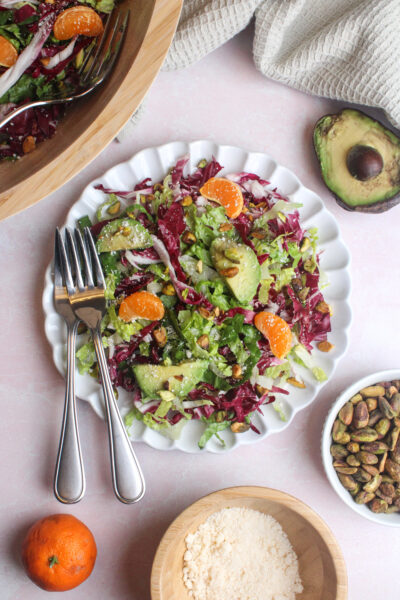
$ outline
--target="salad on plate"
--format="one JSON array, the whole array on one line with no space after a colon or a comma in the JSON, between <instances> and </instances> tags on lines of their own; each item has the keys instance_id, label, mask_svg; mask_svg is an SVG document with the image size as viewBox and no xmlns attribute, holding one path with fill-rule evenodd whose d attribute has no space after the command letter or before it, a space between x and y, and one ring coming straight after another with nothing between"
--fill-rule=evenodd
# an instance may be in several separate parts
<instances>
[{"instance_id":1,"label":"salad on plate","mask_svg":"<svg viewBox=\"0 0 400 600\"><path fill-rule=\"evenodd\" d=\"M125 420L127 428L136 420L176 440L188 420L201 420L206 425L198 443L202 449L211 437L229 427L237 435L249 429L259 432L251 418L269 404L285 419L278 399L292 387L305 387L298 366L309 369L316 381L327 379L315 356L318 350L327 352L333 347L326 338L330 328L330 307L323 298L316 230L301 228L297 204L292 202L256 174L243 172L217 176L222 168L215 159L201 161L193 172L188 172L188 157L182 157L161 181L142 180L130 192L96 186L105 194L105 200L97 210L95 222L86 215L79 219L79 227L91 227L106 279L108 308L102 323L103 344L107 351L110 376L116 392L121 387L131 395L131 409ZM87 334L83 333L77 359L80 373L99 378L94 347Z\"/></svg>"},{"instance_id":2,"label":"salad on plate","mask_svg":"<svg viewBox=\"0 0 400 600\"><path fill-rule=\"evenodd\" d=\"M105 16L113 10L114 0L0 0L0 119L17 107L29 102L47 97L66 96L76 88L79 80L78 69L84 62L85 54L103 31ZM0 160L15 160L35 149L38 143L54 135L59 120L64 110L61 104L27 109L0 129Z\"/></svg>"}]
</instances>

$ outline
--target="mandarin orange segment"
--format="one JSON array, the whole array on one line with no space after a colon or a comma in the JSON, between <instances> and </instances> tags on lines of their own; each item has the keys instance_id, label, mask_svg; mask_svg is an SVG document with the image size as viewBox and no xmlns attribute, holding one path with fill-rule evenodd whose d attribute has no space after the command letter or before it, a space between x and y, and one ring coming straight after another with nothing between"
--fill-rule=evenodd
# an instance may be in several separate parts
<instances>
[{"instance_id":1,"label":"mandarin orange segment","mask_svg":"<svg viewBox=\"0 0 400 600\"><path fill-rule=\"evenodd\" d=\"M77 35L82 35L90 37L95 37L101 34L103 30L103 23L98 13L90 7L79 5L67 9L60 13L57 18L54 25L53 32L56 39L61 40L67 40Z\"/></svg>"},{"instance_id":2,"label":"mandarin orange segment","mask_svg":"<svg viewBox=\"0 0 400 600\"><path fill-rule=\"evenodd\" d=\"M277 358L282 359L287 355L291 348L292 342L292 337L291 330L287 322L280 317L270 312L264 311L263 312L257 313L254 318L254 324L259 331L268 339L272 352Z\"/></svg>"},{"instance_id":3,"label":"mandarin orange segment","mask_svg":"<svg viewBox=\"0 0 400 600\"><path fill-rule=\"evenodd\" d=\"M220 204L224 207L228 217L234 219L238 217L243 208L243 196L240 187L235 183L227 179L213 177L206 182L200 189L200 193L206 198Z\"/></svg>"},{"instance_id":4,"label":"mandarin orange segment","mask_svg":"<svg viewBox=\"0 0 400 600\"><path fill-rule=\"evenodd\" d=\"M18 53L16 49L12 43L4 37L0 35L0 66L6 67L10 67L14 65L18 58Z\"/></svg>"},{"instance_id":5,"label":"mandarin orange segment","mask_svg":"<svg viewBox=\"0 0 400 600\"><path fill-rule=\"evenodd\" d=\"M119 309L119 317L125 321L128 322L135 318L142 318L154 321L162 319L165 312L164 306L161 300L155 295L146 291L140 291L132 294L124 299L121 303Z\"/></svg>"}]
</instances>

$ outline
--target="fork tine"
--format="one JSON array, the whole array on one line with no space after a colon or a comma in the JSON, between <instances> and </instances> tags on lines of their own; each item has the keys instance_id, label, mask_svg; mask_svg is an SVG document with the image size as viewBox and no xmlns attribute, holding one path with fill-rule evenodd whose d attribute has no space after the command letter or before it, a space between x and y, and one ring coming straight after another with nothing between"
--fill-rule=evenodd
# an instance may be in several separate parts
<instances>
[{"instance_id":1,"label":"fork tine","mask_svg":"<svg viewBox=\"0 0 400 600\"><path fill-rule=\"evenodd\" d=\"M56 228L55 239L55 246L58 250L58 254L61 260L62 286L65 282L66 289L67 287L68 294L75 294L75 286L73 281L65 247L59 228Z\"/></svg>"},{"instance_id":2,"label":"fork tine","mask_svg":"<svg viewBox=\"0 0 400 600\"><path fill-rule=\"evenodd\" d=\"M81 268L80 262L77 250L71 231L66 227L66 237L68 245L69 254L72 264L74 268L76 282L78 287L79 291L84 291L86 282L89 285L87 277L85 283L82 277Z\"/></svg>"},{"instance_id":3,"label":"fork tine","mask_svg":"<svg viewBox=\"0 0 400 600\"><path fill-rule=\"evenodd\" d=\"M59 237L60 235L57 227L55 234L54 257L54 283L56 288L64 287L63 278L62 267L60 251L59 246Z\"/></svg>"},{"instance_id":4,"label":"fork tine","mask_svg":"<svg viewBox=\"0 0 400 600\"><path fill-rule=\"evenodd\" d=\"M86 73L83 75L82 82L86 81L90 76L93 69L97 62L99 56L103 48L111 27L112 18L115 14L113 10L107 17L103 32L97 44L94 44L90 50L79 70L79 74L82 75L89 62L90 59L93 55L93 60Z\"/></svg>"},{"instance_id":5,"label":"fork tine","mask_svg":"<svg viewBox=\"0 0 400 600\"><path fill-rule=\"evenodd\" d=\"M108 62L110 55L110 50L114 41L116 35L118 31L120 24L121 13L119 12L114 23L113 28L106 47L105 47L101 58L94 67L91 74L92 78L97 78L104 64Z\"/></svg>"},{"instance_id":6,"label":"fork tine","mask_svg":"<svg viewBox=\"0 0 400 600\"><path fill-rule=\"evenodd\" d=\"M115 30L115 34L111 43L114 45L109 55L103 62L99 67L96 74L100 81L104 80L108 75L112 69L117 58L124 39L128 21L130 13L128 9L123 20L119 27Z\"/></svg>"},{"instance_id":7,"label":"fork tine","mask_svg":"<svg viewBox=\"0 0 400 600\"><path fill-rule=\"evenodd\" d=\"M101 287L106 288L106 284L101 266L95 246L92 235L89 228L85 226L84 233L84 237L87 248L92 260L93 271L95 274L96 279L97 287Z\"/></svg>"},{"instance_id":8,"label":"fork tine","mask_svg":"<svg viewBox=\"0 0 400 600\"><path fill-rule=\"evenodd\" d=\"M87 252L83 240L81 233L78 229L75 229L75 235L83 262L86 283L89 289L95 288L93 279L91 262L90 257Z\"/></svg>"}]
</instances>

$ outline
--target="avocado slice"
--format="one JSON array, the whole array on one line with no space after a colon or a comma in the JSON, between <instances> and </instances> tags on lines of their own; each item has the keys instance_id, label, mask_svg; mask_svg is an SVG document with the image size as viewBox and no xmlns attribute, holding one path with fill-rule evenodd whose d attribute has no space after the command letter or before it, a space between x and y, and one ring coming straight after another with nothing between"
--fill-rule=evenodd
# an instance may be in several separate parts
<instances>
[{"instance_id":1,"label":"avocado slice","mask_svg":"<svg viewBox=\"0 0 400 600\"><path fill-rule=\"evenodd\" d=\"M101 230L97 240L96 246L98 253L123 250L149 248L152 244L150 235L146 228L140 223L134 219L128 218L118 218L106 224Z\"/></svg>"},{"instance_id":2,"label":"avocado slice","mask_svg":"<svg viewBox=\"0 0 400 600\"><path fill-rule=\"evenodd\" d=\"M326 185L333 193L339 205L348 210L376 213L385 211L400 202L400 139L378 121L355 109L344 109L338 113L322 117L317 123L314 129L314 146L320 165L322 176Z\"/></svg>"},{"instance_id":3,"label":"avocado slice","mask_svg":"<svg viewBox=\"0 0 400 600\"><path fill-rule=\"evenodd\" d=\"M238 301L243 304L250 302L254 297L261 279L261 269L256 255L252 249L247 245L238 243L226 237L221 237L214 240L211 245L210 250L212 260L219 274L223 277Z\"/></svg>"},{"instance_id":4,"label":"avocado slice","mask_svg":"<svg viewBox=\"0 0 400 600\"><path fill-rule=\"evenodd\" d=\"M175 366L170 366L147 364L139 364L132 367L138 384L145 396L153 398L157 397L158 392L167 388L174 395L180 397L184 397L201 381L208 366L208 360L197 360L193 361L187 361Z\"/></svg>"}]
</instances>

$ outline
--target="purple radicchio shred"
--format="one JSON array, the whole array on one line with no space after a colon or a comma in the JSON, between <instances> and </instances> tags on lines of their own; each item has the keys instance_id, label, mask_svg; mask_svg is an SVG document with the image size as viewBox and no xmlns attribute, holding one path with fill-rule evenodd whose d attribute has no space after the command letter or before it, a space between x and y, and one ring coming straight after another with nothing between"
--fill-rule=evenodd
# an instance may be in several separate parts
<instances>
[{"instance_id":1,"label":"purple radicchio shred","mask_svg":"<svg viewBox=\"0 0 400 600\"><path fill-rule=\"evenodd\" d=\"M114 296L117 297L123 294L128 296L140 290L146 286L154 280L155 276L151 273L141 271L134 274L129 277L124 278L116 287L115 291Z\"/></svg>"},{"instance_id":2,"label":"purple radicchio shred","mask_svg":"<svg viewBox=\"0 0 400 600\"><path fill-rule=\"evenodd\" d=\"M180 236L186 228L184 217L184 212L182 206L179 202L173 202L171 206L161 205L158 210L158 224L159 236L162 240L168 252L172 264L175 270L177 276L180 281L185 282L186 276L179 262L180 250Z\"/></svg>"}]
</instances>

